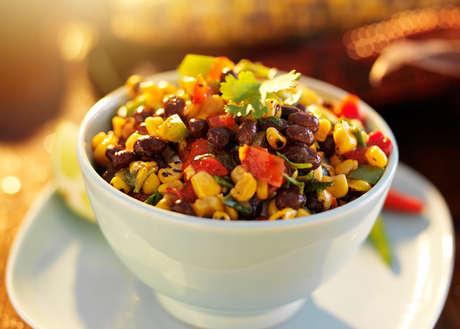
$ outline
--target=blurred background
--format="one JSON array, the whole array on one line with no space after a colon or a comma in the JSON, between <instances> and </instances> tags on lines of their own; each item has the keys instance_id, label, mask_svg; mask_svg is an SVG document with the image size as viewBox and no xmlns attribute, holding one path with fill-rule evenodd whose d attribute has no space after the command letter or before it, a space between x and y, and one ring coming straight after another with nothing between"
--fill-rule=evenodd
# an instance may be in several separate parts
<instances>
[{"instance_id":1,"label":"blurred background","mask_svg":"<svg viewBox=\"0 0 460 329\"><path fill-rule=\"evenodd\" d=\"M460 116L460 1L426 0L194 0L2 0L0 4L0 299L0 328L28 328L8 302L4 284L4 269L11 242L24 215L34 199L52 177L49 160L56 122L63 119L79 122L98 99L123 84L130 75L136 73L146 75L175 69L186 53L226 56L235 62L244 57L283 70L295 69L305 75L326 81L359 96L380 113L393 129L400 148L400 160L426 176L441 192L449 205L456 228L457 256L459 260L460 194L460 176L457 172L460 159L458 126ZM457 264L446 306L435 328L460 328L460 271Z\"/></svg>"}]
</instances>

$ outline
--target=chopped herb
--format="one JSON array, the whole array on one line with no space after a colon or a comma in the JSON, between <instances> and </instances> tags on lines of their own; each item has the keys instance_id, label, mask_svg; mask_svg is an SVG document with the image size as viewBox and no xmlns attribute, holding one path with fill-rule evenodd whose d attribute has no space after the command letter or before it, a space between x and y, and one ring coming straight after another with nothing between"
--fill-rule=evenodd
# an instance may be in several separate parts
<instances>
[{"instance_id":1,"label":"chopped herb","mask_svg":"<svg viewBox=\"0 0 460 329\"><path fill-rule=\"evenodd\" d=\"M313 180L306 182L305 191L306 192L311 192L316 191L318 194L323 192L325 189L333 185L334 183L334 181L330 182L324 182Z\"/></svg>"},{"instance_id":2,"label":"chopped herb","mask_svg":"<svg viewBox=\"0 0 460 329\"><path fill-rule=\"evenodd\" d=\"M239 202L235 199L233 197L230 193L223 200L223 204L224 204L242 213L249 214L252 212L249 202Z\"/></svg>"},{"instance_id":3,"label":"chopped herb","mask_svg":"<svg viewBox=\"0 0 460 329\"><path fill-rule=\"evenodd\" d=\"M301 191L302 193L304 190L305 184L304 182L300 182L284 173L283 175L286 179L288 183L294 185L298 187Z\"/></svg>"},{"instance_id":4,"label":"chopped herb","mask_svg":"<svg viewBox=\"0 0 460 329\"><path fill-rule=\"evenodd\" d=\"M155 206L163 197L161 193L159 192L158 192L157 188L155 188L155 192L151 195L145 200L145 203Z\"/></svg>"},{"instance_id":5,"label":"chopped herb","mask_svg":"<svg viewBox=\"0 0 460 329\"><path fill-rule=\"evenodd\" d=\"M230 189L234 187L234 185L227 181L223 178L219 176L215 175L213 175L214 178L217 183L223 187Z\"/></svg>"},{"instance_id":6,"label":"chopped herb","mask_svg":"<svg viewBox=\"0 0 460 329\"><path fill-rule=\"evenodd\" d=\"M282 125L282 122L280 118L276 116L269 116L271 117L260 119L258 119L258 124L269 122L272 122L280 126Z\"/></svg>"},{"instance_id":7,"label":"chopped herb","mask_svg":"<svg viewBox=\"0 0 460 329\"><path fill-rule=\"evenodd\" d=\"M132 173L128 171L122 177L125 182L129 185L131 189L134 189L135 185L135 181L137 176L137 173Z\"/></svg>"},{"instance_id":8,"label":"chopped herb","mask_svg":"<svg viewBox=\"0 0 460 329\"><path fill-rule=\"evenodd\" d=\"M289 164L293 167L300 169L308 169L312 167L312 164L310 163L294 163L288 160L285 156L278 152L276 152L278 156L284 159Z\"/></svg>"},{"instance_id":9,"label":"chopped herb","mask_svg":"<svg viewBox=\"0 0 460 329\"><path fill-rule=\"evenodd\" d=\"M359 165L357 169L351 172L348 177L354 179L363 180L370 183L370 184L375 185L379 180L383 174L384 170L384 168L379 167L365 164L363 165Z\"/></svg>"}]
</instances>

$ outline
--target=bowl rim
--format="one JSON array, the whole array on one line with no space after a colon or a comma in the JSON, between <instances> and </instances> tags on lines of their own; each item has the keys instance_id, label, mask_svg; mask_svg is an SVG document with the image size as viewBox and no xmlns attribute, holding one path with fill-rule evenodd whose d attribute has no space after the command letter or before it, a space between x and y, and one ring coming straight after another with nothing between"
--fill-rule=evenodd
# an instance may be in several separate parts
<instances>
[{"instance_id":1,"label":"bowl rim","mask_svg":"<svg viewBox=\"0 0 460 329\"><path fill-rule=\"evenodd\" d=\"M208 228L222 228L239 230L244 229L258 229L289 228L306 225L318 225L322 223L338 220L362 207L377 197L380 192L384 193L385 186L389 186L396 172L399 158L399 150L394 134L388 125L378 113L367 104L361 100L359 107L365 111L367 117L377 125L379 130L384 130L386 136L390 138L393 143L393 150L389 157L385 172L377 183L372 189L353 201L337 208L309 216L296 218L290 220L272 221L221 221L182 214L148 205L125 194L113 188L99 175L93 167L86 152L86 146L85 139L88 127L92 120L99 115L99 111L104 111L112 99L123 99L127 94L126 86L122 86L107 95L100 100L88 111L79 128L76 147L78 161L82 173L107 194L108 193L116 201L128 207L133 207L147 215L154 216L156 220L161 220L173 221L177 224L203 227ZM327 95L331 98L340 98L349 93L328 83L313 78L302 76L300 82L321 95ZM147 77L146 79L158 82L162 80L170 81L179 77L177 71L168 71ZM113 106L109 109L113 111Z\"/></svg>"}]
</instances>

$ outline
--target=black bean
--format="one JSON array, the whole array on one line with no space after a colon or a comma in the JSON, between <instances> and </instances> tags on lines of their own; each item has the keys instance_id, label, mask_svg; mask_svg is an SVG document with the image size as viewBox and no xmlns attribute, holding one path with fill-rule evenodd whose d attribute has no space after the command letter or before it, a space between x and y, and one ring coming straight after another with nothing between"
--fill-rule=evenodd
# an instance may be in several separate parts
<instances>
[{"instance_id":1,"label":"black bean","mask_svg":"<svg viewBox=\"0 0 460 329\"><path fill-rule=\"evenodd\" d=\"M318 168L321 162L321 157L313 150L306 145L300 144L291 144L282 149L280 152L285 156L292 162L297 163L312 163L310 170L314 170Z\"/></svg>"},{"instance_id":2,"label":"black bean","mask_svg":"<svg viewBox=\"0 0 460 329\"><path fill-rule=\"evenodd\" d=\"M155 136L143 135L137 139L135 143L133 148L135 153L140 157L151 157L156 154L162 153L166 149L167 143Z\"/></svg>"},{"instance_id":3,"label":"black bean","mask_svg":"<svg viewBox=\"0 0 460 329\"><path fill-rule=\"evenodd\" d=\"M117 170L129 167L130 163L138 159L136 153L130 150L122 150L115 153L112 158L113 166Z\"/></svg>"},{"instance_id":4,"label":"black bean","mask_svg":"<svg viewBox=\"0 0 460 329\"><path fill-rule=\"evenodd\" d=\"M227 148L233 147L235 144L235 133L229 128L225 126L218 126L212 128L208 130L207 135L208 142L215 148L221 150Z\"/></svg>"},{"instance_id":5,"label":"black bean","mask_svg":"<svg viewBox=\"0 0 460 329\"><path fill-rule=\"evenodd\" d=\"M296 107L300 109L300 111L307 113L309 113L306 106L300 103L298 103L297 102Z\"/></svg>"},{"instance_id":6,"label":"black bean","mask_svg":"<svg viewBox=\"0 0 460 329\"><path fill-rule=\"evenodd\" d=\"M148 130L147 130L145 122L142 122L138 127L138 133L142 135L149 135Z\"/></svg>"},{"instance_id":7,"label":"black bean","mask_svg":"<svg viewBox=\"0 0 460 329\"><path fill-rule=\"evenodd\" d=\"M189 127L188 131L191 136L198 139L201 138L206 138L207 133L210 127L207 121L203 119L197 118L193 118L189 121L188 126Z\"/></svg>"},{"instance_id":8,"label":"black bean","mask_svg":"<svg viewBox=\"0 0 460 329\"><path fill-rule=\"evenodd\" d=\"M165 158L162 154L155 154L151 159L151 161L155 161L156 162L159 169L161 169L167 166L168 164L168 163Z\"/></svg>"},{"instance_id":9,"label":"black bean","mask_svg":"<svg viewBox=\"0 0 460 329\"><path fill-rule=\"evenodd\" d=\"M246 144L250 144L254 137L258 132L258 128L256 123L249 119L247 119L243 121L243 122L238 128L238 130L236 136L236 140L238 144L242 145Z\"/></svg>"},{"instance_id":10,"label":"black bean","mask_svg":"<svg viewBox=\"0 0 460 329\"><path fill-rule=\"evenodd\" d=\"M238 76L233 70L229 69L231 70L226 70L221 74L220 79L221 84L222 82L226 82L226 76L231 75L233 75L237 80L238 78Z\"/></svg>"},{"instance_id":11,"label":"black bean","mask_svg":"<svg viewBox=\"0 0 460 329\"><path fill-rule=\"evenodd\" d=\"M148 108L143 106L140 106L134 111L133 116L135 119L137 124L139 124L145 121L145 118L152 115L152 110Z\"/></svg>"},{"instance_id":12,"label":"black bean","mask_svg":"<svg viewBox=\"0 0 460 329\"><path fill-rule=\"evenodd\" d=\"M315 132L319 127L319 122L318 118L311 114L304 113L302 112L297 112L299 113L294 113L290 115L289 114L288 121L290 124L295 124L300 125L305 127L313 132Z\"/></svg>"},{"instance_id":13,"label":"black bean","mask_svg":"<svg viewBox=\"0 0 460 329\"><path fill-rule=\"evenodd\" d=\"M318 196L316 192L311 192L307 194L307 198L306 207L311 211L315 213L319 213L323 211L323 203L317 199Z\"/></svg>"},{"instance_id":14,"label":"black bean","mask_svg":"<svg viewBox=\"0 0 460 329\"><path fill-rule=\"evenodd\" d=\"M240 212L239 215L239 219L248 220L254 220L258 218L261 214L263 209L263 201L258 198L257 196L253 196L250 200L246 201L245 203L250 206L251 212L252 213L247 214Z\"/></svg>"},{"instance_id":15,"label":"black bean","mask_svg":"<svg viewBox=\"0 0 460 329\"><path fill-rule=\"evenodd\" d=\"M298 108L294 106L285 105L283 106L282 107L282 112L281 116L282 118L287 120L290 114L296 113L302 111Z\"/></svg>"},{"instance_id":16,"label":"black bean","mask_svg":"<svg viewBox=\"0 0 460 329\"><path fill-rule=\"evenodd\" d=\"M123 146L119 145L108 145L108 146L105 153L106 156L111 162L115 153L124 149L125 149Z\"/></svg>"},{"instance_id":17,"label":"black bean","mask_svg":"<svg viewBox=\"0 0 460 329\"><path fill-rule=\"evenodd\" d=\"M281 118L280 117L281 125L276 124L275 122L269 121L261 121L258 126L259 126L260 131L265 131L269 128L272 127L276 129L280 132L284 134L284 133L289 126L289 123L285 120Z\"/></svg>"},{"instance_id":18,"label":"black bean","mask_svg":"<svg viewBox=\"0 0 460 329\"><path fill-rule=\"evenodd\" d=\"M287 129L285 133L285 137L289 140L294 143L300 143L305 144L309 146L313 144L315 141L314 134L309 130L305 127L298 125L292 125L287 128Z\"/></svg>"},{"instance_id":19,"label":"black bean","mask_svg":"<svg viewBox=\"0 0 460 329\"><path fill-rule=\"evenodd\" d=\"M335 153L335 142L333 138L333 135L329 135L325 138L327 139L323 142L319 142L320 150L326 154L326 155L331 156Z\"/></svg>"},{"instance_id":20,"label":"black bean","mask_svg":"<svg viewBox=\"0 0 460 329\"><path fill-rule=\"evenodd\" d=\"M169 117L175 114L178 114L184 121L184 116L185 102L183 98L174 95L169 98L168 99L164 104L164 108L165 118Z\"/></svg>"},{"instance_id":21,"label":"black bean","mask_svg":"<svg viewBox=\"0 0 460 329\"><path fill-rule=\"evenodd\" d=\"M186 201L178 199L174 203L171 207L171 210L175 212L183 214L192 216L196 216L196 215L193 209L190 204Z\"/></svg>"},{"instance_id":22,"label":"black bean","mask_svg":"<svg viewBox=\"0 0 460 329\"><path fill-rule=\"evenodd\" d=\"M109 169L102 174L102 178L108 182L109 183L114 178L115 174L117 171L117 169L113 168L113 167Z\"/></svg>"},{"instance_id":23,"label":"black bean","mask_svg":"<svg viewBox=\"0 0 460 329\"><path fill-rule=\"evenodd\" d=\"M238 158L238 152L230 149L218 150L220 149L215 149L214 151L216 157L223 166L227 169L229 173L232 172L234 168L240 164L240 162L238 162L234 159ZM236 153L236 157L235 158L234 153Z\"/></svg>"},{"instance_id":24,"label":"black bean","mask_svg":"<svg viewBox=\"0 0 460 329\"><path fill-rule=\"evenodd\" d=\"M303 207L306 201L306 197L297 186L292 185L287 188L283 188L278 191L276 198L276 205L279 210L286 208L291 208L297 210L302 207Z\"/></svg>"}]
</instances>

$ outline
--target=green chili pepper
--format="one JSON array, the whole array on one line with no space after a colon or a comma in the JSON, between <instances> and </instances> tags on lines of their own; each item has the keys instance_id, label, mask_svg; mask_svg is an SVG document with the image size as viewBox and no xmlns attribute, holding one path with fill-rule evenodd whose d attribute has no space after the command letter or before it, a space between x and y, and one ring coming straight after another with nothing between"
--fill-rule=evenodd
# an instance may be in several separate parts
<instances>
[{"instance_id":1,"label":"green chili pepper","mask_svg":"<svg viewBox=\"0 0 460 329\"><path fill-rule=\"evenodd\" d=\"M384 260L387 265L392 266L393 262L393 256L390 244L383 220L383 216L379 215L369 235L369 240L373 243L377 250Z\"/></svg>"},{"instance_id":2,"label":"green chili pepper","mask_svg":"<svg viewBox=\"0 0 460 329\"><path fill-rule=\"evenodd\" d=\"M243 203L238 202L231 194L228 194L223 200L223 204L224 204L242 213L250 214L251 213L251 209L250 205L247 201Z\"/></svg>"},{"instance_id":3,"label":"green chili pepper","mask_svg":"<svg viewBox=\"0 0 460 329\"><path fill-rule=\"evenodd\" d=\"M221 177L216 175L213 176L216 182L223 187L230 189L234 187L234 185L230 183Z\"/></svg>"},{"instance_id":4,"label":"green chili pepper","mask_svg":"<svg viewBox=\"0 0 460 329\"><path fill-rule=\"evenodd\" d=\"M278 156L284 159L289 164L293 167L300 169L307 169L312 167L312 164L310 163L294 163L288 160L285 156L278 152L276 152Z\"/></svg>"}]
</instances>

